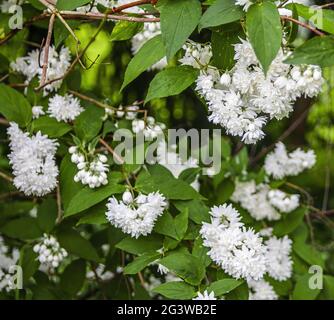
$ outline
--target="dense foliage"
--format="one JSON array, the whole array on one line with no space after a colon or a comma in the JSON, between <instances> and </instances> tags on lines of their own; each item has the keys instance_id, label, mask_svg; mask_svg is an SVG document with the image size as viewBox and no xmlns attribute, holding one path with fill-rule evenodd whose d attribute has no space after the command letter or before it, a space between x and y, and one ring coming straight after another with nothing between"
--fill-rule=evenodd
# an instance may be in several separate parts
<instances>
[{"instance_id":1,"label":"dense foliage","mask_svg":"<svg viewBox=\"0 0 334 320\"><path fill-rule=\"evenodd\" d=\"M334 299L333 197L331 193L332 166L334 71L334 15L331 5L312 6L306 1L235 0L94 0L0 0L0 297L4 299L257 299ZM209 133L207 143L195 145L184 135L169 144L171 128ZM18 265L22 271L22 288L16 287L20 280L12 280Z\"/></svg>"}]
</instances>

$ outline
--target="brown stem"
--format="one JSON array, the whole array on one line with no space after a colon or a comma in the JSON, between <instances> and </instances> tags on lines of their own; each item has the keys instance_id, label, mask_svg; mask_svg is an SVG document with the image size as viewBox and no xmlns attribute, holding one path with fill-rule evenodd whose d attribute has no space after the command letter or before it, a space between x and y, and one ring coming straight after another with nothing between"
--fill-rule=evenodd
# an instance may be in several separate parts
<instances>
[{"instance_id":1,"label":"brown stem","mask_svg":"<svg viewBox=\"0 0 334 320\"><path fill-rule=\"evenodd\" d=\"M151 3L154 1L148 0L138 0L140 1L136 1L129 3L116 7L112 8L107 10L107 13L111 12L114 13L118 13L122 12L122 11L133 7Z\"/></svg>"},{"instance_id":2,"label":"brown stem","mask_svg":"<svg viewBox=\"0 0 334 320\"><path fill-rule=\"evenodd\" d=\"M37 89L37 90L44 85L45 81L46 83L49 56L49 52L51 41L55 19L55 14L52 14L49 21L48 32L46 42L44 48L44 59L42 69L42 73L41 78L40 85Z\"/></svg>"},{"instance_id":3,"label":"brown stem","mask_svg":"<svg viewBox=\"0 0 334 320\"><path fill-rule=\"evenodd\" d=\"M289 16L281 16L282 21L283 20L290 21L299 25L307 29L320 36L324 36L325 34L317 29L312 27L308 24L300 21Z\"/></svg>"},{"instance_id":4,"label":"brown stem","mask_svg":"<svg viewBox=\"0 0 334 320\"><path fill-rule=\"evenodd\" d=\"M0 171L0 177L8 181L9 182L13 182L13 178L10 176Z\"/></svg>"},{"instance_id":5,"label":"brown stem","mask_svg":"<svg viewBox=\"0 0 334 320\"><path fill-rule=\"evenodd\" d=\"M124 163L124 159L116 153L113 149L106 141L101 138L100 137L99 141L112 155L117 161L119 164L123 164Z\"/></svg>"},{"instance_id":6,"label":"brown stem","mask_svg":"<svg viewBox=\"0 0 334 320\"><path fill-rule=\"evenodd\" d=\"M101 102L97 100L83 94L76 91L70 90L68 90L68 92L74 95L83 100L87 101L96 105L102 108L114 110L117 110L117 108L115 108L107 104Z\"/></svg>"}]
</instances>

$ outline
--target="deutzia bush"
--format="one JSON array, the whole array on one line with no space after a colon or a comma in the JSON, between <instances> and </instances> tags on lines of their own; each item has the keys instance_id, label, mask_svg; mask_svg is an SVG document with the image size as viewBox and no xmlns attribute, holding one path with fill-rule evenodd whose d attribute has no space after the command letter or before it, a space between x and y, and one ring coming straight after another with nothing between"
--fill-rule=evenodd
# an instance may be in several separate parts
<instances>
[{"instance_id":1,"label":"deutzia bush","mask_svg":"<svg viewBox=\"0 0 334 320\"><path fill-rule=\"evenodd\" d=\"M331 9L306 6L305 1L195 0L68 0L18 1L0 0L0 299L152 299L223 300L334 299L333 209L334 203L331 188L334 173L331 158L333 90L334 45ZM11 5L20 5L23 10L23 29L13 26ZM12 275L19 270L21 289ZM314 19L313 14L321 14L323 19ZM310 122L306 121L311 107Z\"/></svg>"}]
</instances>

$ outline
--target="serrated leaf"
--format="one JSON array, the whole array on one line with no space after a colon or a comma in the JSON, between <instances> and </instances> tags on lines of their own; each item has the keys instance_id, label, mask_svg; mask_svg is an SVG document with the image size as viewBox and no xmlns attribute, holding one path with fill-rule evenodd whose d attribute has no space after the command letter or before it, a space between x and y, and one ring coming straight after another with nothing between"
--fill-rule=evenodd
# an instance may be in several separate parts
<instances>
[{"instance_id":1,"label":"serrated leaf","mask_svg":"<svg viewBox=\"0 0 334 320\"><path fill-rule=\"evenodd\" d=\"M43 233L41 229L39 227L37 221L37 219L29 217L23 217L17 219L11 220L4 225L0 228L0 232L4 234L9 237L25 240L30 239L35 239L41 237Z\"/></svg>"},{"instance_id":2,"label":"serrated leaf","mask_svg":"<svg viewBox=\"0 0 334 320\"><path fill-rule=\"evenodd\" d=\"M302 64L309 64L318 65L322 67L326 67L334 65L334 58L333 60L334 52L334 37L330 36L325 36L321 37L315 37L307 41L302 45L295 49L295 51L283 62L297 65Z\"/></svg>"},{"instance_id":3,"label":"serrated leaf","mask_svg":"<svg viewBox=\"0 0 334 320\"><path fill-rule=\"evenodd\" d=\"M178 50L179 50L195 29L199 22L201 17L201 3L197 0L180 0L176 1L172 0L158 0L158 8L160 12L160 20L162 36L166 49L166 53L168 60L172 58Z\"/></svg>"},{"instance_id":4,"label":"serrated leaf","mask_svg":"<svg viewBox=\"0 0 334 320\"><path fill-rule=\"evenodd\" d=\"M57 138L62 136L72 130L72 127L68 124L63 122L59 122L55 119L47 116L42 116L32 122L32 128L35 132L40 131L44 134L48 135L48 137L53 138Z\"/></svg>"},{"instance_id":5,"label":"serrated leaf","mask_svg":"<svg viewBox=\"0 0 334 320\"><path fill-rule=\"evenodd\" d=\"M31 121L32 117L32 109L27 99L19 92L15 90L4 84L0 84L0 113L4 115L7 120L15 122L19 125L25 127Z\"/></svg>"},{"instance_id":6,"label":"serrated leaf","mask_svg":"<svg viewBox=\"0 0 334 320\"><path fill-rule=\"evenodd\" d=\"M207 289L208 292L214 292L216 296L220 296L222 295L230 292L242 284L245 281L240 280L230 279L222 279L211 283L209 287Z\"/></svg>"},{"instance_id":7,"label":"serrated leaf","mask_svg":"<svg viewBox=\"0 0 334 320\"><path fill-rule=\"evenodd\" d=\"M274 60L280 48L282 39L282 30L279 12L276 5L269 1L253 4L248 10L246 16L246 24L249 40L262 67L266 74L273 60Z\"/></svg>"},{"instance_id":8,"label":"serrated leaf","mask_svg":"<svg viewBox=\"0 0 334 320\"><path fill-rule=\"evenodd\" d=\"M142 73L152 66L155 63L162 59L165 55L165 50L162 39L161 35L159 35L147 41L139 50L132 59L126 69L123 83L121 89L122 90Z\"/></svg>"},{"instance_id":9,"label":"serrated leaf","mask_svg":"<svg viewBox=\"0 0 334 320\"><path fill-rule=\"evenodd\" d=\"M189 66L178 66L176 67L171 67L162 71L158 73L150 83L147 95L145 99L145 103L153 99L162 98L179 94L193 84L197 78L199 71Z\"/></svg>"},{"instance_id":10,"label":"serrated leaf","mask_svg":"<svg viewBox=\"0 0 334 320\"><path fill-rule=\"evenodd\" d=\"M99 257L96 250L89 241L82 236L76 231L72 229L67 229L61 230L57 233L57 238L60 244L67 252L75 255L81 258L97 262L99 262Z\"/></svg>"},{"instance_id":11,"label":"serrated leaf","mask_svg":"<svg viewBox=\"0 0 334 320\"><path fill-rule=\"evenodd\" d=\"M88 187L80 190L71 200L67 208L64 213L64 216L70 216L78 213L97 204L110 196L114 194L118 194L124 192L126 188L124 185L116 184L109 182L109 184L105 186L96 189L92 189Z\"/></svg>"},{"instance_id":12,"label":"serrated leaf","mask_svg":"<svg viewBox=\"0 0 334 320\"><path fill-rule=\"evenodd\" d=\"M124 21L118 21L112 31L110 38L111 41L123 41L131 39L131 38L143 29L143 23L138 22Z\"/></svg>"},{"instance_id":13,"label":"serrated leaf","mask_svg":"<svg viewBox=\"0 0 334 320\"><path fill-rule=\"evenodd\" d=\"M185 300L192 299L196 294L195 289L191 286L181 281L171 281L173 282L168 282L160 285L154 288L153 291L162 295L167 298L172 299L176 299Z\"/></svg>"},{"instance_id":14,"label":"serrated leaf","mask_svg":"<svg viewBox=\"0 0 334 320\"><path fill-rule=\"evenodd\" d=\"M141 271L142 270L151 263L156 260L160 257L160 254L156 252L149 252L151 253L146 253L136 258L124 268L123 273L126 274L135 274Z\"/></svg>"},{"instance_id":15,"label":"serrated leaf","mask_svg":"<svg viewBox=\"0 0 334 320\"><path fill-rule=\"evenodd\" d=\"M174 272L178 276L185 280L188 283L194 285L198 285L202 280L205 275L205 267L198 258L188 253L181 253L173 253L169 255L164 258L159 260L159 263L163 265Z\"/></svg>"},{"instance_id":16,"label":"serrated leaf","mask_svg":"<svg viewBox=\"0 0 334 320\"><path fill-rule=\"evenodd\" d=\"M216 0L206 11L203 15L200 21L199 26L199 30L202 30L204 28L213 27L233 22L242 18L244 14L244 12L240 6L236 5L235 0Z\"/></svg>"},{"instance_id":17,"label":"serrated leaf","mask_svg":"<svg viewBox=\"0 0 334 320\"><path fill-rule=\"evenodd\" d=\"M154 235L150 235L145 237L140 237L136 239L135 239L131 237L127 237L125 238L116 245L117 248L130 253L133 254L142 254L155 250L162 248L162 239L160 236Z\"/></svg>"}]
</instances>

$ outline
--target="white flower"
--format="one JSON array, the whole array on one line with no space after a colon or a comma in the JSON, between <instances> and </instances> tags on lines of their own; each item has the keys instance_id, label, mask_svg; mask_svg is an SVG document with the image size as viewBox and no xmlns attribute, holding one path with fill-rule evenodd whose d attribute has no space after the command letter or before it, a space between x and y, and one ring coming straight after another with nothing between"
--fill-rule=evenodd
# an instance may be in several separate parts
<instances>
[{"instance_id":1,"label":"white flower","mask_svg":"<svg viewBox=\"0 0 334 320\"><path fill-rule=\"evenodd\" d=\"M278 296L275 292L273 288L269 283L264 280L260 280L256 281L248 281L248 285L250 290L249 295L249 300L277 300Z\"/></svg>"},{"instance_id":2,"label":"white flower","mask_svg":"<svg viewBox=\"0 0 334 320\"><path fill-rule=\"evenodd\" d=\"M290 255L292 247L292 241L286 236L282 237L284 238L270 237L265 243L267 250L266 256L267 262L267 271L269 276L279 281L284 281L291 277L292 271L292 261Z\"/></svg>"},{"instance_id":3,"label":"white flower","mask_svg":"<svg viewBox=\"0 0 334 320\"><path fill-rule=\"evenodd\" d=\"M42 196L50 192L55 188L57 184L58 168L55 161L55 155L58 144L55 140L50 140L46 135L42 135L40 131L34 136L29 136L28 134L21 131L16 123L11 123L7 131L10 141L11 152L8 156L13 169L14 179L14 185L21 191L28 195Z\"/></svg>"},{"instance_id":4,"label":"white flower","mask_svg":"<svg viewBox=\"0 0 334 320\"><path fill-rule=\"evenodd\" d=\"M278 142L275 147L275 150L266 156L264 167L267 174L272 176L276 179L281 179L287 176L295 176L301 173L306 169L313 167L316 161L316 157L313 150L306 151L306 152L300 149L299 148L289 154L287 152L286 148L282 142Z\"/></svg>"},{"instance_id":5,"label":"white flower","mask_svg":"<svg viewBox=\"0 0 334 320\"><path fill-rule=\"evenodd\" d=\"M33 119L37 119L38 118L42 115L45 115L45 111L44 113L43 108L42 106L34 106L33 105L32 110Z\"/></svg>"},{"instance_id":6,"label":"white flower","mask_svg":"<svg viewBox=\"0 0 334 320\"><path fill-rule=\"evenodd\" d=\"M55 237L51 235L44 234L40 242L33 247L34 252L38 253L38 259L41 264L48 269L56 269L67 256L68 254L66 250L60 247L59 243Z\"/></svg>"},{"instance_id":7,"label":"white flower","mask_svg":"<svg viewBox=\"0 0 334 320\"><path fill-rule=\"evenodd\" d=\"M185 52L184 57L179 60L183 65L189 65L201 69L196 82L196 90L207 103L209 112L209 121L224 127L227 133L239 137L247 144L255 143L264 137L263 127L269 119L275 118L279 120L288 116L293 109L293 104L300 96L315 97L320 91L324 81L319 67L310 65L292 66L283 62L292 53L287 49L280 49L269 70L265 75L250 43L246 40L240 39L240 43L234 45L235 53L234 58L236 62L232 70L221 74L219 70L213 66L209 65L211 58L211 50L209 46L189 42L184 46ZM246 9L253 2L240 0L237 4L244 5Z\"/></svg>"},{"instance_id":8,"label":"white flower","mask_svg":"<svg viewBox=\"0 0 334 320\"><path fill-rule=\"evenodd\" d=\"M113 279L115 276L116 275L112 272L106 269L106 266L103 264L99 264L95 270L93 271L88 271L86 274L86 278L90 280L96 280L96 276L97 277L103 281L107 281Z\"/></svg>"},{"instance_id":9,"label":"white flower","mask_svg":"<svg viewBox=\"0 0 334 320\"><path fill-rule=\"evenodd\" d=\"M106 156L102 154L90 154L86 156L79 151L77 147L73 146L69 148L69 152L71 155L71 161L77 165L78 171L74 177L74 182L80 182L85 185L87 185L91 188L97 188L103 185L107 185L108 183L107 173L109 172L109 168L107 162L108 160Z\"/></svg>"},{"instance_id":10,"label":"white flower","mask_svg":"<svg viewBox=\"0 0 334 320\"><path fill-rule=\"evenodd\" d=\"M191 300L217 300L215 296L213 291L212 290L209 294L207 290L206 289L203 293L203 294L200 292L199 291L197 297L196 297Z\"/></svg>"},{"instance_id":11,"label":"white flower","mask_svg":"<svg viewBox=\"0 0 334 320\"><path fill-rule=\"evenodd\" d=\"M29 52L27 56L16 59L16 61L11 63L11 68L15 71L23 74L26 78L27 82L30 82L36 75L41 81L42 73L42 68L39 66L42 64L44 57L44 48L40 51L36 50ZM50 46L49 51L49 55L47 73L46 82L62 77L70 66L70 60L71 58L69 49L66 47L62 47L59 53L56 50L54 46ZM56 91L59 89L62 83L62 80L58 80L51 83L44 87L44 96L51 92Z\"/></svg>"},{"instance_id":12,"label":"white flower","mask_svg":"<svg viewBox=\"0 0 334 320\"><path fill-rule=\"evenodd\" d=\"M163 130L165 129L165 125L161 123L157 123L153 117L150 116L146 118L146 123L144 120L140 119L134 119L132 122L132 130L135 134L142 133L143 133L145 137L149 140L150 140L154 139L163 134Z\"/></svg>"},{"instance_id":13,"label":"white flower","mask_svg":"<svg viewBox=\"0 0 334 320\"><path fill-rule=\"evenodd\" d=\"M256 220L260 220L267 219L271 221L280 219L281 216L268 200L268 192L270 192L269 186L265 184L256 185L255 180L250 181L246 182L235 181L235 190L232 195L231 200L240 203L241 206L249 212L252 217Z\"/></svg>"},{"instance_id":14,"label":"white flower","mask_svg":"<svg viewBox=\"0 0 334 320\"><path fill-rule=\"evenodd\" d=\"M79 100L71 95L67 94L63 96L57 94L49 99L48 112L50 115L50 117L56 118L57 122L63 121L67 122L72 121L84 110L81 106Z\"/></svg>"},{"instance_id":15,"label":"white flower","mask_svg":"<svg viewBox=\"0 0 334 320\"><path fill-rule=\"evenodd\" d=\"M204 240L203 244L210 249L208 253L211 259L221 267L228 274L237 279L242 278L248 280L252 279L257 280L261 279L266 271L266 257L265 259L266 248L262 242L262 238L251 229L246 229L240 221L240 214L230 205L225 204L218 207L213 207L211 211L211 223L203 223L200 233Z\"/></svg>"},{"instance_id":16,"label":"white flower","mask_svg":"<svg viewBox=\"0 0 334 320\"><path fill-rule=\"evenodd\" d=\"M116 227L121 228L123 232L129 234L133 237L137 238L141 235L146 236L152 232L155 222L159 216L161 216L167 205L166 199L158 191L147 195L140 194L130 203L125 203L116 199L115 197L109 198L107 205L107 209L106 216L110 223Z\"/></svg>"},{"instance_id":17,"label":"white flower","mask_svg":"<svg viewBox=\"0 0 334 320\"><path fill-rule=\"evenodd\" d=\"M236 0L235 3L236 5L243 6L243 10L246 11L250 8L249 7L255 2L253 2L250 0Z\"/></svg>"},{"instance_id":18,"label":"white flower","mask_svg":"<svg viewBox=\"0 0 334 320\"><path fill-rule=\"evenodd\" d=\"M289 195L284 192L280 190L272 190L268 192L268 194L269 202L276 208L282 212L287 213L292 211L299 207L299 195L293 194L294 195Z\"/></svg>"},{"instance_id":19,"label":"white flower","mask_svg":"<svg viewBox=\"0 0 334 320\"><path fill-rule=\"evenodd\" d=\"M15 289L15 285L13 282L13 274L9 271L11 271L10 268L16 265L17 265L19 257L19 252L17 249L13 249L11 253L6 245L3 238L0 235L0 293L4 288L7 292L14 289Z\"/></svg>"}]
</instances>

